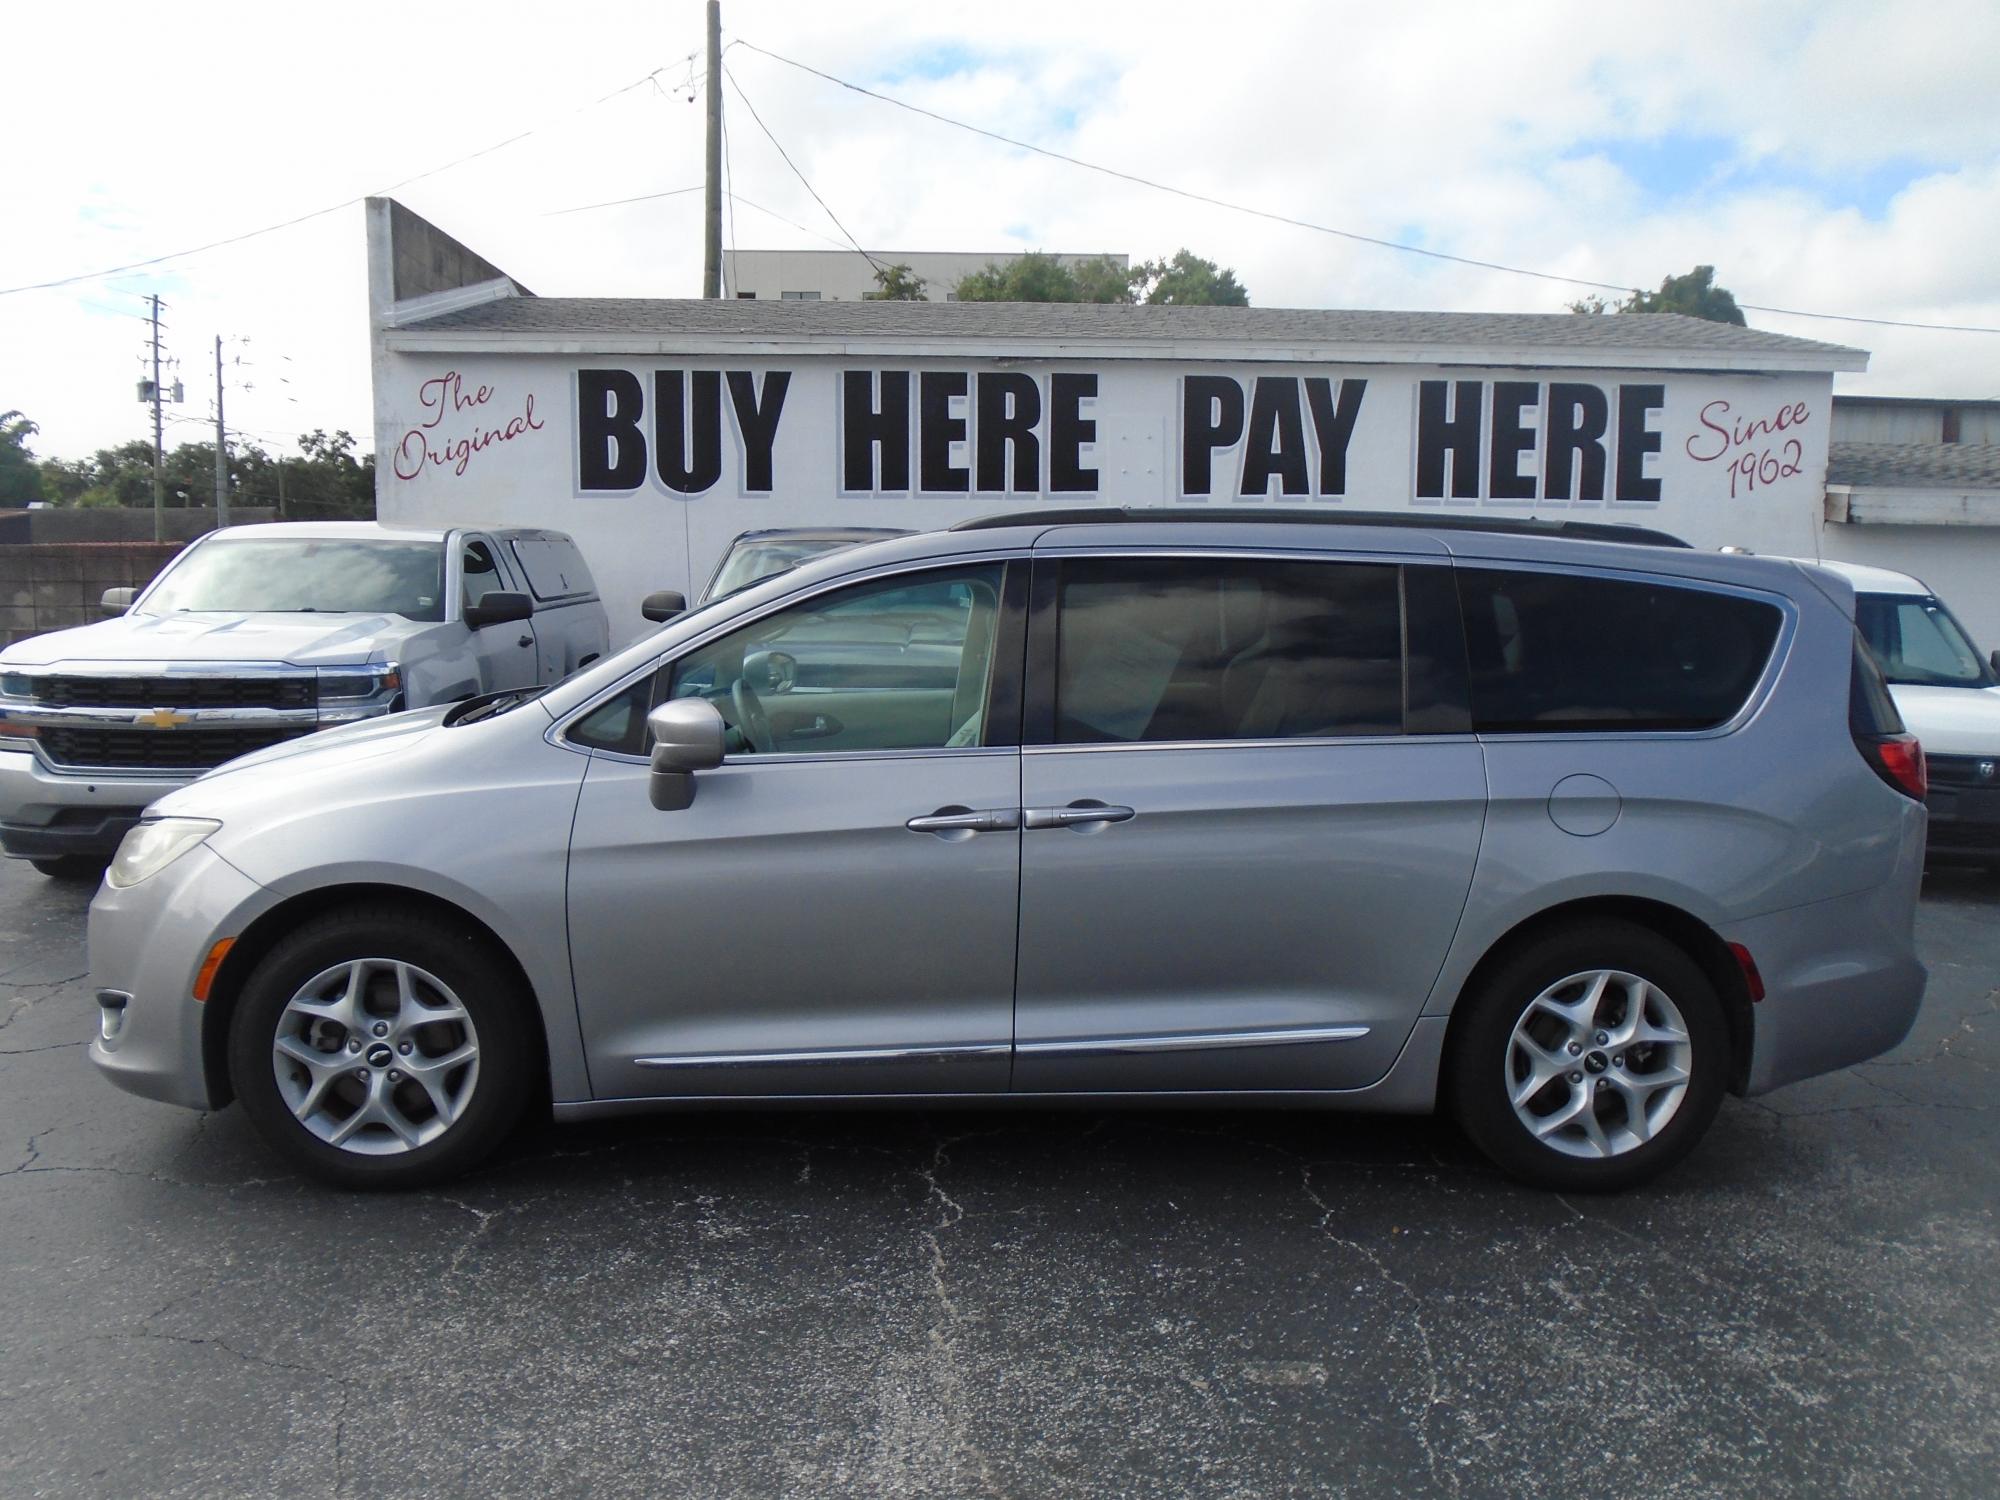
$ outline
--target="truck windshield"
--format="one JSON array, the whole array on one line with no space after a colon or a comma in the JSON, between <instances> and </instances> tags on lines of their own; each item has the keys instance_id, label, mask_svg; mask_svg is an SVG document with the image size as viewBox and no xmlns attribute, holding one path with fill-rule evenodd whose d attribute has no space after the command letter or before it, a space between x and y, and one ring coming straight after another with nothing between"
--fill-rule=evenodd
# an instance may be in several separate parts
<instances>
[{"instance_id":1,"label":"truck windshield","mask_svg":"<svg viewBox=\"0 0 2000 1500\"><path fill-rule=\"evenodd\" d=\"M427 623L444 619L444 551L442 543L345 539L234 538L206 543L183 555L144 601L140 612L161 617L185 612L343 612L392 614Z\"/></svg>"},{"instance_id":2,"label":"truck windshield","mask_svg":"<svg viewBox=\"0 0 2000 1500\"><path fill-rule=\"evenodd\" d=\"M1994 686L1996 678L1961 626L1939 599L1928 596L1865 594L1857 596L1857 623L1891 685L1981 688Z\"/></svg>"},{"instance_id":3,"label":"truck windshield","mask_svg":"<svg viewBox=\"0 0 2000 1500\"><path fill-rule=\"evenodd\" d=\"M710 602L742 590L753 584L786 572L816 557L854 545L854 540L843 538L789 538L740 543L733 548L705 592L703 602Z\"/></svg>"}]
</instances>

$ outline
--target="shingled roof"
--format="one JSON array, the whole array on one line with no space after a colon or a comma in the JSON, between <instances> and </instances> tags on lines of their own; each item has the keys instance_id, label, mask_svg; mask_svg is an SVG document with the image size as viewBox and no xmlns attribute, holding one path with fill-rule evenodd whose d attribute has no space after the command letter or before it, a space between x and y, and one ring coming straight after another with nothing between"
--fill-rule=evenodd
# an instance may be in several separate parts
<instances>
[{"instance_id":1,"label":"shingled roof","mask_svg":"<svg viewBox=\"0 0 2000 1500\"><path fill-rule=\"evenodd\" d=\"M409 332L484 332L563 336L696 335L748 339L932 339L1270 344L1329 346L1481 346L1623 353L1642 351L1825 357L1829 368L1865 358L1858 349L1672 314L1583 315L1038 303L504 297L398 325Z\"/></svg>"},{"instance_id":2,"label":"shingled roof","mask_svg":"<svg viewBox=\"0 0 2000 1500\"><path fill-rule=\"evenodd\" d=\"M1829 445L1828 484L1906 489L2000 489L2000 445L1919 443L1869 443L1836 441Z\"/></svg>"}]
</instances>

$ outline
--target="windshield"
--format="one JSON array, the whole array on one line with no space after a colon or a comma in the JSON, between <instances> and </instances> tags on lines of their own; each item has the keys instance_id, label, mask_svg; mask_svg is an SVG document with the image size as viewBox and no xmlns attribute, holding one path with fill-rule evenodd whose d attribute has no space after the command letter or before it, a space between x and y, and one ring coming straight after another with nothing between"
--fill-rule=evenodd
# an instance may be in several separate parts
<instances>
[{"instance_id":1,"label":"windshield","mask_svg":"<svg viewBox=\"0 0 2000 1500\"><path fill-rule=\"evenodd\" d=\"M144 600L140 613L162 616L183 612L349 612L394 614L425 623L443 620L444 550L440 542L234 538L208 542L185 553Z\"/></svg>"},{"instance_id":2,"label":"windshield","mask_svg":"<svg viewBox=\"0 0 2000 1500\"><path fill-rule=\"evenodd\" d=\"M1980 688L1996 685L1993 672L1950 611L1934 596L1863 595L1857 597L1857 623L1890 683L1902 685Z\"/></svg>"},{"instance_id":3,"label":"windshield","mask_svg":"<svg viewBox=\"0 0 2000 1500\"><path fill-rule=\"evenodd\" d=\"M704 595L704 602L716 600L768 578L780 575L813 558L858 544L853 538L790 538L741 542L730 551Z\"/></svg>"}]
</instances>

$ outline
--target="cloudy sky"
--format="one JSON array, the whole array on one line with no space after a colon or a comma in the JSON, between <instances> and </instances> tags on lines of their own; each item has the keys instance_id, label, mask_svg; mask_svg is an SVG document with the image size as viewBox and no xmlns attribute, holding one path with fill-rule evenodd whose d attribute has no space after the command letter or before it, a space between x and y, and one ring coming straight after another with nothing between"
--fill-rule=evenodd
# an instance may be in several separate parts
<instances>
[{"instance_id":1,"label":"cloudy sky","mask_svg":"<svg viewBox=\"0 0 2000 1500\"><path fill-rule=\"evenodd\" d=\"M1635 4L1036 3L962 5L930 0L725 0L725 41L741 39L930 109L1096 163L1324 225L1468 257L1630 287L1709 261L1742 302L1871 318L2000 327L2000 7L1985 0L1906 6L1794 0ZM128 274L0 295L0 402L39 421L38 453L69 457L149 431L136 396L146 294L160 293L186 392L168 441L199 435L212 410L212 339L229 335L230 425L275 448L311 427L346 427L369 439L362 195L395 186L395 195L543 295L691 296L700 290L700 193L577 213L565 209L699 184L701 0L594 0L590 5L224 5L192 0L175 10L29 0L12 10L0 137L9 143L0 289L104 270L331 208L295 226ZM736 84L847 228L871 250L1046 249L1160 256L1184 245L1235 268L1258 305L1555 311L1584 289L1425 259L1209 207L1018 151L887 106L735 45L724 60ZM2000 398L2000 334L1883 327L1750 313L1752 325L1869 348L1873 367L1840 390ZM840 234L726 87L734 202L727 234L742 247L824 247Z\"/></svg>"}]
</instances>

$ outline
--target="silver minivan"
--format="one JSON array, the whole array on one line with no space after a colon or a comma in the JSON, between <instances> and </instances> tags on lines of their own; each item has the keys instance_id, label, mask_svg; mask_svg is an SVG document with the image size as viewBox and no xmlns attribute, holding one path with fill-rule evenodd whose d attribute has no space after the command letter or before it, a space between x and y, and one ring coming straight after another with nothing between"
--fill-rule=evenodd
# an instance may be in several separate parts
<instances>
[{"instance_id":1,"label":"silver minivan","mask_svg":"<svg viewBox=\"0 0 2000 1500\"><path fill-rule=\"evenodd\" d=\"M1623 527L1105 510L1011 516L845 550L703 608L557 686L398 715L247 756L158 801L124 843L90 911L99 1070L129 1091L203 1110L238 1098L273 1147L300 1170L354 1188L430 1183L471 1167L531 1109L565 1120L715 1102L1272 1104L1451 1114L1503 1170L1560 1189L1614 1189L1652 1176L1692 1150L1728 1091L1751 1095L1880 1054L1907 1034L1926 982L1912 940L1925 837L1923 763L1856 634L1852 587L1809 564L1698 552Z\"/></svg>"}]
</instances>

